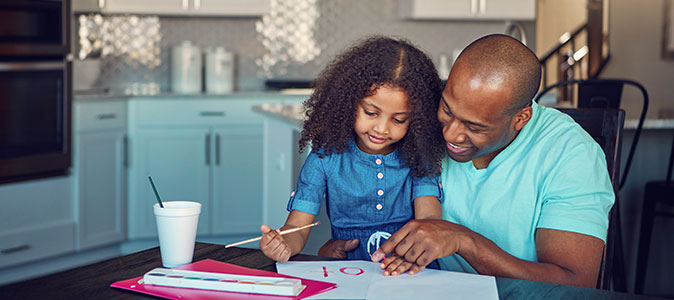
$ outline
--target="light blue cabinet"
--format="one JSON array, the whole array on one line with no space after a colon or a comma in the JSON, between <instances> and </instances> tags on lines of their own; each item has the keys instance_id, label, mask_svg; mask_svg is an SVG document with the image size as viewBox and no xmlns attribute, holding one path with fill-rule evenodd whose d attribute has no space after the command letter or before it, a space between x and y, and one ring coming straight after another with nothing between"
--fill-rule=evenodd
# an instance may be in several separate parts
<instances>
[{"instance_id":1,"label":"light blue cabinet","mask_svg":"<svg viewBox=\"0 0 674 300\"><path fill-rule=\"evenodd\" d=\"M198 236L216 235L257 234L263 219L263 117L251 111L251 105L280 100L259 98L237 99L205 99L201 100L187 99L132 99L129 104L129 129L132 158L129 168L129 239L156 237L156 227L152 207L156 201L147 178L151 174L163 201L182 200L198 201L203 204L199 222Z\"/></svg>"},{"instance_id":2,"label":"light blue cabinet","mask_svg":"<svg viewBox=\"0 0 674 300\"><path fill-rule=\"evenodd\" d=\"M74 154L73 169L76 215L77 219L76 238L78 251L122 241L126 236L126 165L127 160L126 117L126 100L119 101L87 102L76 102L74 118Z\"/></svg>"}]
</instances>

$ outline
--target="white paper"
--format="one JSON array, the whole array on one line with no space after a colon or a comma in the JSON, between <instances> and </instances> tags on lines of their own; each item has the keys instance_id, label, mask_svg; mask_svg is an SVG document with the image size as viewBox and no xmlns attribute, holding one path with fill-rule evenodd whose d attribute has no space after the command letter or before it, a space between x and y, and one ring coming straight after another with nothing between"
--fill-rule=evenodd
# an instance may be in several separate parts
<instances>
[{"instance_id":1,"label":"white paper","mask_svg":"<svg viewBox=\"0 0 674 300\"><path fill-rule=\"evenodd\" d=\"M351 261L318 261L296 262L276 263L278 273L298 277L315 280L337 283L337 288L305 299L365 299L372 278L377 277L383 277L383 270L380 269L378 263L367 261L349 260Z\"/></svg>"},{"instance_id":2,"label":"white paper","mask_svg":"<svg viewBox=\"0 0 674 300\"><path fill-rule=\"evenodd\" d=\"M315 280L332 282L337 284L337 288L305 299L365 299L369 300L386 299L442 299L446 298L459 299L498 299L495 277L463 273L427 269L415 275L404 274L399 276L383 276L383 270L379 269L379 264L367 261L311 261L309 262L298 262L276 263L278 273L293 276Z\"/></svg>"},{"instance_id":3,"label":"white paper","mask_svg":"<svg viewBox=\"0 0 674 300\"><path fill-rule=\"evenodd\" d=\"M382 276L371 282L366 298L368 300L424 299L498 299L498 293L495 278L491 276L485 276L473 274L426 269L416 275L410 275L406 273L399 276Z\"/></svg>"}]
</instances>

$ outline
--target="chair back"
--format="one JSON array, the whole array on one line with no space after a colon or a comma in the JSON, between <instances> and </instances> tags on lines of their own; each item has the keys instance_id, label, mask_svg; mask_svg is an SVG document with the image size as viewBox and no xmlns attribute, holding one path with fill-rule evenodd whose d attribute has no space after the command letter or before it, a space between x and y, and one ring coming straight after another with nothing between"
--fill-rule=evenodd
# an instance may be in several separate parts
<instances>
[{"instance_id":1,"label":"chair back","mask_svg":"<svg viewBox=\"0 0 674 300\"><path fill-rule=\"evenodd\" d=\"M625 115L624 109L609 109L587 108L583 109L561 108L558 110L567 114L573 118L578 124L594 138L604 151L610 178L614 191L617 195L619 182L618 178L619 174L622 137ZM622 252L620 246L621 241L620 236L618 205L616 196L616 202L609 213L609 227L597 284L597 288L604 289L609 289L614 276L614 262L622 256ZM625 276L622 274L617 274L617 276Z\"/></svg>"}]
</instances>

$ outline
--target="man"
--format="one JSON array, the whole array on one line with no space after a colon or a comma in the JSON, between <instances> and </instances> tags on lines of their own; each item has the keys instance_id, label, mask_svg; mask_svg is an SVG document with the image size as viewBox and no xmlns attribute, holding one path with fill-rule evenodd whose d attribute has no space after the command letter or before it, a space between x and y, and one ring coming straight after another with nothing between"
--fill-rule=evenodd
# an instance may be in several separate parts
<instances>
[{"instance_id":1,"label":"man","mask_svg":"<svg viewBox=\"0 0 674 300\"><path fill-rule=\"evenodd\" d=\"M449 76L438 112L438 119L442 124L448 155L443 164L441 179L445 196L443 207L443 220L413 220L391 236L373 255L373 261L381 261L386 275L397 275L407 271L414 274L439 257L443 269L587 287L595 287L608 226L608 213L615 199L602 150L586 132L568 116L556 110L531 103L540 83L541 69L536 55L514 38L503 35L490 35L472 42L457 59ZM358 241L337 241L323 246L318 255L339 257L342 252L349 250Z\"/></svg>"}]
</instances>

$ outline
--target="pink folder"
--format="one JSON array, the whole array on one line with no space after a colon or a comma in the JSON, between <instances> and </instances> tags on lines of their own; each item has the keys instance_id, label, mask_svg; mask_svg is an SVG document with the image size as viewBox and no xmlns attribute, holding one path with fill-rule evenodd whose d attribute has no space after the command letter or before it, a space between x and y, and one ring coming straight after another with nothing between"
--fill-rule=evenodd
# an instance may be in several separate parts
<instances>
[{"instance_id":1,"label":"pink folder","mask_svg":"<svg viewBox=\"0 0 674 300\"><path fill-rule=\"evenodd\" d=\"M195 289L139 284L138 282L143 276L137 277L113 283L111 287L123 289L151 295L169 299L178 299L182 300L189 299L244 299L248 300L259 299L300 299L318 294L335 288L337 284L328 282L318 281L301 278L302 282L307 287L297 296L284 296L244 293ZM293 278L298 278L267 271L252 269L209 259L205 259L197 262L178 267L175 269L209 272L213 272L242 275Z\"/></svg>"}]
</instances>

